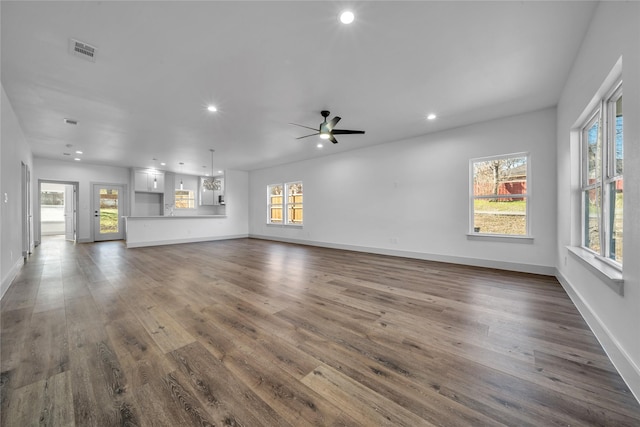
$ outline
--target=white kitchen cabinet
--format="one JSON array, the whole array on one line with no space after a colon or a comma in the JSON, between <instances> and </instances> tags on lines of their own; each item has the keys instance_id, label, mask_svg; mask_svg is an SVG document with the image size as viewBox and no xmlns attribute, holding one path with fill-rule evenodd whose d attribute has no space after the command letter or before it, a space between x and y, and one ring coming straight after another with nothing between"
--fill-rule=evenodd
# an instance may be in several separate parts
<instances>
[{"instance_id":1,"label":"white kitchen cabinet","mask_svg":"<svg viewBox=\"0 0 640 427\"><path fill-rule=\"evenodd\" d=\"M160 193L164 193L164 172L151 170L134 170L134 191L139 192Z\"/></svg>"}]
</instances>

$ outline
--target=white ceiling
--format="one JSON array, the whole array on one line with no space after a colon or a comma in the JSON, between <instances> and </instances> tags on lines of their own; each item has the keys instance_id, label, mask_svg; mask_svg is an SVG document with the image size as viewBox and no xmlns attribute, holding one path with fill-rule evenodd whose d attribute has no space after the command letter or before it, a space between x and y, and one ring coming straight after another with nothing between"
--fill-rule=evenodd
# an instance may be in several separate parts
<instances>
[{"instance_id":1,"label":"white ceiling","mask_svg":"<svg viewBox=\"0 0 640 427\"><path fill-rule=\"evenodd\" d=\"M1 1L1 81L35 156L73 161L62 153L82 150L83 163L146 167L200 174L211 170L210 148L215 148L214 168L250 170L383 143L555 105L597 3L591 2L431 2L366 1L152 2L21 2ZM338 128L366 130L366 135L338 135L339 144L316 149L317 137L295 140L311 132L288 124L292 122L317 128L324 108L343 118ZM70 55L68 47L70 37L98 47L95 64ZM347 26L338 22L338 13L349 6L356 14L356 22ZM213 115L204 108L211 102L220 110ZM64 123L63 118L79 120L76 127ZM431 111L439 116L432 122L424 119Z\"/></svg>"}]
</instances>

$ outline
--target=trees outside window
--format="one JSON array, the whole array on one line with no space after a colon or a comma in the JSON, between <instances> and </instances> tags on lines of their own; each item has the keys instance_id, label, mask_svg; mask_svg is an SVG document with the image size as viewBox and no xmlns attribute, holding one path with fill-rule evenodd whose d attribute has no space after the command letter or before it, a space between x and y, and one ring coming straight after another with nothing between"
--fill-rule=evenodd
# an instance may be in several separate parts
<instances>
[{"instance_id":1,"label":"trees outside window","mask_svg":"<svg viewBox=\"0 0 640 427\"><path fill-rule=\"evenodd\" d=\"M621 266L623 258L623 161L624 157L623 128L622 81L618 81L598 105L581 128L581 148L582 166L581 181L582 203L582 246L599 255L607 258Z\"/></svg>"},{"instance_id":2,"label":"trees outside window","mask_svg":"<svg viewBox=\"0 0 640 427\"><path fill-rule=\"evenodd\" d=\"M475 234L489 234L511 236L529 236L528 211L528 203L529 199L528 188L528 154L520 153L470 160L471 173L470 222L471 232Z\"/></svg>"}]
</instances>

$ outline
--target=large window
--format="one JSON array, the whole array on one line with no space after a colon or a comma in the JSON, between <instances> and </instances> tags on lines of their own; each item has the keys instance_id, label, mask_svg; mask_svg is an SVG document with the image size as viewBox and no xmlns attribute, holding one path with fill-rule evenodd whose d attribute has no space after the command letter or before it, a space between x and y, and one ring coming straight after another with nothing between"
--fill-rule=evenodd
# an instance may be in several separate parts
<instances>
[{"instance_id":1,"label":"large window","mask_svg":"<svg viewBox=\"0 0 640 427\"><path fill-rule=\"evenodd\" d=\"M303 182L292 182L281 184L272 184L267 187L268 198L267 199L268 216L267 221L270 224L299 225L303 224Z\"/></svg>"},{"instance_id":2,"label":"large window","mask_svg":"<svg viewBox=\"0 0 640 427\"><path fill-rule=\"evenodd\" d=\"M486 234L512 236L529 236L528 211L528 203L529 199L528 190L528 155L524 153L513 154L470 160L471 177L470 218L471 233L476 234Z\"/></svg>"},{"instance_id":3,"label":"large window","mask_svg":"<svg viewBox=\"0 0 640 427\"><path fill-rule=\"evenodd\" d=\"M623 240L623 121L622 94L622 84L619 80L606 97L602 99L581 130L582 184L582 246L621 265L623 258L622 246Z\"/></svg>"}]
</instances>

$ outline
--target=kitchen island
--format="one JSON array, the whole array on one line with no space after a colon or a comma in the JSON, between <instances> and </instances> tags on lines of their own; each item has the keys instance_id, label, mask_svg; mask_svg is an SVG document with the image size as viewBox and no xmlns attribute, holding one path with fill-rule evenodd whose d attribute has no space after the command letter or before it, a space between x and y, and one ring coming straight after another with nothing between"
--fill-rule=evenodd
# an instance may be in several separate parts
<instances>
[{"instance_id":1,"label":"kitchen island","mask_svg":"<svg viewBox=\"0 0 640 427\"><path fill-rule=\"evenodd\" d=\"M175 244L248 237L245 235L228 235L225 222L227 219L227 215L197 215L193 216L125 216L126 247L129 248Z\"/></svg>"}]
</instances>

